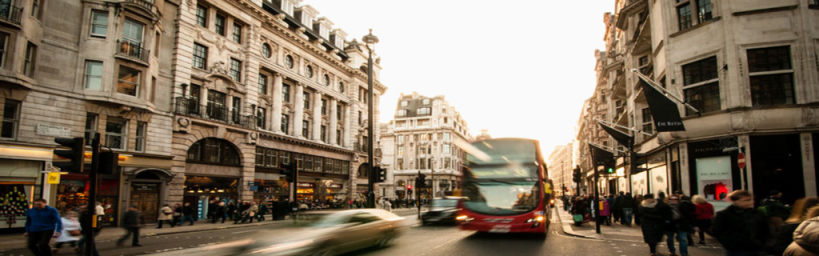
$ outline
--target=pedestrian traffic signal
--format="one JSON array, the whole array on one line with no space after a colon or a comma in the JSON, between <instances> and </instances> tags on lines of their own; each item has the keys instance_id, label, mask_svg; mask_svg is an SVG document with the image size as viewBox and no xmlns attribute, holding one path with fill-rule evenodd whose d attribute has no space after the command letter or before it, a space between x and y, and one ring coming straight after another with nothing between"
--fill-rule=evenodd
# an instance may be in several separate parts
<instances>
[{"instance_id":1,"label":"pedestrian traffic signal","mask_svg":"<svg viewBox=\"0 0 819 256\"><path fill-rule=\"evenodd\" d=\"M421 188L426 187L425 180L425 174L419 174L419 175L416 179L416 186L417 188Z\"/></svg>"},{"instance_id":2,"label":"pedestrian traffic signal","mask_svg":"<svg viewBox=\"0 0 819 256\"><path fill-rule=\"evenodd\" d=\"M573 174L573 181L576 183L580 183L582 180L582 174L580 168L578 167L579 168L575 168Z\"/></svg>"},{"instance_id":3,"label":"pedestrian traffic signal","mask_svg":"<svg viewBox=\"0 0 819 256\"><path fill-rule=\"evenodd\" d=\"M84 137L76 137L74 138L55 138L55 142L59 144L60 146L69 148L68 150L62 149L56 149L52 152L59 157L64 159L68 159L70 161L62 162L53 162L52 165L64 171L68 172L83 173L84 147Z\"/></svg>"},{"instance_id":4,"label":"pedestrian traffic signal","mask_svg":"<svg viewBox=\"0 0 819 256\"><path fill-rule=\"evenodd\" d=\"M382 182L386 181L387 177L387 174L386 169L383 168L379 166L376 166L372 168L375 175L375 181L378 182Z\"/></svg>"},{"instance_id":5,"label":"pedestrian traffic signal","mask_svg":"<svg viewBox=\"0 0 819 256\"><path fill-rule=\"evenodd\" d=\"M614 173L614 168L610 167L608 167L607 168L606 167L607 173L612 174Z\"/></svg>"}]
</instances>

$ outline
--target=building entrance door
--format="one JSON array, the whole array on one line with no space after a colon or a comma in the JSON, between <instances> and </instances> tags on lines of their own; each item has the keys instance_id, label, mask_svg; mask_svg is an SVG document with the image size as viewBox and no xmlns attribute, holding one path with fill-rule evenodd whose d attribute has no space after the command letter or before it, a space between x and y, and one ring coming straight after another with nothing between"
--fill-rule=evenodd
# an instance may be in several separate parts
<instances>
[{"instance_id":1,"label":"building entrance door","mask_svg":"<svg viewBox=\"0 0 819 256\"><path fill-rule=\"evenodd\" d=\"M131 204L136 206L141 211L146 223L153 223L156 221L159 207L159 184L155 183L134 183L132 186L131 196L130 200Z\"/></svg>"}]
</instances>

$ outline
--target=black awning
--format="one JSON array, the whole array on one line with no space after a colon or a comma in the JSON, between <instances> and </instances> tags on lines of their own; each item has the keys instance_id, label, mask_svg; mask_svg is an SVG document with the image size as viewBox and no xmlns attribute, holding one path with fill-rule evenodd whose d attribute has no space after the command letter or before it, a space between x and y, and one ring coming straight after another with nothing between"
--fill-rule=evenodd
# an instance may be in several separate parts
<instances>
[{"instance_id":1,"label":"black awning","mask_svg":"<svg viewBox=\"0 0 819 256\"><path fill-rule=\"evenodd\" d=\"M598 123L603 129L605 131L619 143L629 148L632 148L634 140L633 137L616 129L602 123L603 122L598 122Z\"/></svg>"},{"instance_id":2,"label":"black awning","mask_svg":"<svg viewBox=\"0 0 819 256\"><path fill-rule=\"evenodd\" d=\"M596 166L603 165L607 167L614 167L615 159L613 153L606 150L600 148L591 144L588 144L591 150L593 165Z\"/></svg>"},{"instance_id":3,"label":"black awning","mask_svg":"<svg viewBox=\"0 0 819 256\"><path fill-rule=\"evenodd\" d=\"M668 98L653 87L642 80L640 80L649 107L657 132L672 131L686 131L680 115L677 105Z\"/></svg>"}]
</instances>

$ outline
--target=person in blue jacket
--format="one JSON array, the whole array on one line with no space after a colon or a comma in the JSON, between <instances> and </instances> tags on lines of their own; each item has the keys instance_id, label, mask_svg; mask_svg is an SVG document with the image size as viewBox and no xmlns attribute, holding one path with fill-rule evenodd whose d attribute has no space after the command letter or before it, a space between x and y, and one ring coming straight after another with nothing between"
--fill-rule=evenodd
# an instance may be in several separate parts
<instances>
[{"instance_id":1,"label":"person in blue jacket","mask_svg":"<svg viewBox=\"0 0 819 256\"><path fill-rule=\"evenodd\" d=\"M45 255L50 256L52 253L49 243L52 237L58 237L62 229L62 224L60 215L55 208L48 206L45 199L40 198L35 200L32 208L26 212L25 235L28 239L28 247L34 255L39 256Z\"/></svg>"}]
</instances>

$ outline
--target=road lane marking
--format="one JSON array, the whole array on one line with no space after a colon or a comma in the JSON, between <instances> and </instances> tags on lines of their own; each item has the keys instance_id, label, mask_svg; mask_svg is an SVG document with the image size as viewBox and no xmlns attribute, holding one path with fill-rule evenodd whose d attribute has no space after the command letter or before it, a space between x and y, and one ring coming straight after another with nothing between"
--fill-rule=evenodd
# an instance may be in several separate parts
<instances>
[{"instance_id":1,"label":"road lane marking","mask_svg":"<svg viewBox=\"0 0 819 256\"><path fill-rule=\"evenodd\" d=\"M257 231L255 230L246 230L242 231L232 232L232 234L238 234L252 232Z\"/></svg>"}]
</instances>

